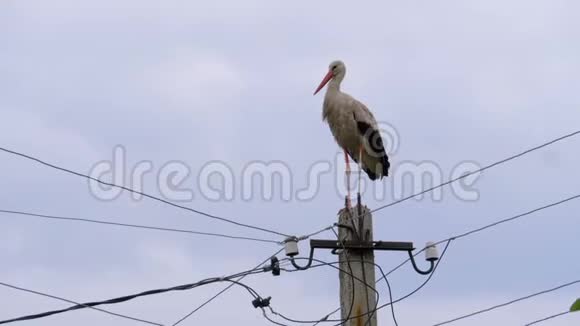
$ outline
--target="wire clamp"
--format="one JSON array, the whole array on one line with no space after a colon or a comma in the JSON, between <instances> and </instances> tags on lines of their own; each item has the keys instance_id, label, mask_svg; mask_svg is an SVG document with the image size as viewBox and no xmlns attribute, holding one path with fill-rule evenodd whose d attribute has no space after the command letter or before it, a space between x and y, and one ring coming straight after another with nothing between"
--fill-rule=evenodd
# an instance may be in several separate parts
<instances>
[{"instance_id":1,"label":"wire clamp","mask_svg":"<svg viewBox=\"0 0 580 326\"><path fill-rule=\"evenodd\" d=\"M270 260L270 265L266 267L264 267L264 271L266 272L271 271L274 276L279 276L281 272L279 259L276 256L272 256Z\"/></svg>"},{"instance_id":2,"label":"wire clamp","mask_svg":"<svg viewBox=\"0 0 580 326\"><path fill-rule=\"evenodd\" d=\"M256 308L262 308L269 307L270 303L271 297L264 298L258 297L252 301L252 305Z\"/></svg>"}]
</instances>

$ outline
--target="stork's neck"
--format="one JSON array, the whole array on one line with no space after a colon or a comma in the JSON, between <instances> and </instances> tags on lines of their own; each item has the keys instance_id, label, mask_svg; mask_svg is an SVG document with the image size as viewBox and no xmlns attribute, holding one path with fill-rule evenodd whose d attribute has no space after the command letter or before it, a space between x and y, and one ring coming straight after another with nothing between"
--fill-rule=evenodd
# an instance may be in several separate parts
<instances>
[{"instance_id":1,"label":"stork's neck","mask_svg":"<svg viewBox=\"0 0 580 326\"><path fill-rule=\"evenodd\" d=\"M336 78L336 77L332 79L331 80L328 85L328 92L340 92L340 86L342 79L343 78Z\"/></svg>"}]
</instances>

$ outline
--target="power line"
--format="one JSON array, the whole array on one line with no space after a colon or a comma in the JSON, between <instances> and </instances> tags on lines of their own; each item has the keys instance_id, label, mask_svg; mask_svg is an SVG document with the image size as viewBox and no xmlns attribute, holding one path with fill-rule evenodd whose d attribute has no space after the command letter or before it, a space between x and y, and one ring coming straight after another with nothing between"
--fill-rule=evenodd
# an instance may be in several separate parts
<instances>
[{"instance_id":1,"label":"power line","mask_svg":"<svg viewBox=\"0 0 580 326\"><path fill-rule=\"evenodd\" d=\"M513 221L532 214L540 211L560 205L576 199L580 199L580 194L578 194L540 207L530 210L520 214L497 221L492 223L457 235L435 242L435 246L450 240L455 240L463 238L486 230L497 226L504 223ZM410 261L410 259L408 258L398 265L391 271L386 276L395 271ZM427 248L423 248L414 254L414 257L422 252ZM380 278L377 282L381 280Z\"/></svg>"},{"instance_id":2,"label":"power line","mask_svg":"<svg viewBox=\"0 0 580 326\"><path fill-rule=\"evenodd\" d=\"M389 304L388 304L391 308L392 319L393 319L395 326L398 326L398 324L394 308L394 303L391 286L386 276L382 267L375 263L371 263L378 269L386 283L389 295ZM350 312L347 316L339 325L343 324L347 321L351 319L351 315ZM374 307L373 312L377 311L381 308L378 308L379 296L377 292L377 305ZM313 326L317 325L321 322L326 320L329 316L336 312L335 311L325 317L325 320L320 320L313 325ZM377 291L365 282L364 284L372 289L376 292ZM371 262L361 260L361 263L369 263ZM368 318L367 323L372 317L372 313ZM329 263L326 265L330 265L334 263ZM351 277L355 277L352 274ZM355 262L357 261L352 261ZM375 283L376 284L379 282Z\"/></svg>"},{"instance_id":3,"label":"power line","mask_svg":"<svg viewBox=\"0 0 580 326\"><path fill-rule=\"evenodd\" d=\"M229 290L233 287L233 284L230 284L200 305L183 317L173 324L172 326L175 326L181 323L192 315L197 312L205 306L210 303L221 295ZM332 229L333 226L329 226L324 228L320 230L304 236L298 237L298 240L305 240L313 236L321 233L327 230ZM285 249L282 248L256 266L255 268L257 268L270 260L270 258L277 255ZM245 276L243 276L239 278L238 277L237 281L241 281Z\"/></svg>"},{"instance_id":4,"label":"power line","mask_svg":"<svg viewBox=\"0 0 580 326\"><path fill-rule=\"evenodd\" d=\"M522 301L527 300L536 296L556 291L560 289L574 285L580 283L580 279L575 281L574 281L563 284L556 287L538 292L522 297L500 304L468 314L449 320L433 325L434 326L438 326L452 323L453 322L467 318L487 312L516 303Z\"/></svg>"},{"instance_id":5,"label":"power line","mask_svg":"<svg viewBox=\"0 0 580 326\"><path fill-rule=\"evenodd\" d=\"M168 288L160 289L150 290L135 294L115 298L102 301L91 302L76 304L75 305L65 309L56 310L30 315L0 321L0 324L5 324L19 321L35 319L47 317L53 315L81 309L90 308L101 305L117 304L135 299L141 297L159 294L174 291L183 291L193 289L208 284L222 282L229 282L234 285L238 285L245 288L252 296L257 297L255 290L233 279L243 276L262 273L270 271L268 267L260 269L254 269L224 277L218 277L210 278L194 283L186 284Z\"/></svg>"},{"instance_id":6,"label":"power line","mask_svg":"<svg viewBox=\"0 0 580 326\"><path fill-rule=\"evenodd\" d=\"M318 259L312 258L313 262L319 263L311 266L307 269L323 267L330 267L349 276L354 284L354 280L362 283L366 287L375 292L377 302L380 300L380 293L369 284L362 279L354 275L352 271L348 271L333 265L339 265L341 261L328 262ZM325 319L315 320L300 320L293 318L287 316L274 310L271 306L270 308L271 313L278 316L283 319L290 322L302 324L318 323L323 322L339 322L336 326L342 325L345 321L367 315L375 311L376 307L372 311L355 317L338 320L329 320ZM378 264L367 261L352 259L347 261L347 266L355 262L370 264L378 268L381 268ZM295 257L294 260L310 260L310 258L300 257ZM300 272L305 270L293 270L283 269L287 272ZM349 317L351 314L353 309L351 304L348 315Z\"/></svg>"},{"instance_id":7,"label":"power line","mask_svg":"<svg viewBox=\"0 0 580 326\"><path fill-rule=\"evenodd\" d=\"M408 294L389 303L382 305L377 308L377 310L379 310L387 306L390 306L394 304L402 301L412 296L416 293L420 291L425 285L427 285L432 278L436 271L439 265L443 259L450 245L452 240L448 240L445 246L439 259L435 265L432 272L429 275L425 281L418 287L414 290ZM390 274L390 272L386 274L386 275Z\"/></svg>"},{"instance_id":8,"label":"power line","mask_svg":"<svg viewBox=\"0 0 580 326\"><path fill-rule=\"evenodd\" d=\"M248 237L236 236L214 233L204 232L191 230L170 228L122 223L104 221L82 218L78 218L58 216L42 214L11 210L0 209L0 213L10 214L42 218L55 220L59 220L81 222L92 223L96 224L117 226L133 228L161 231L182 233L216 237L232 239L252 241L279 244L281 244L281 242L273 240Z\"/></svg>"},{"instance_id":9,"label":"power line","mask_svg":"<svg viewBox=\"0 0 580 326\"><path fill-rule=\"evenodd\" d=\"M305 323L310 323L317 322L315 323L326 322L333 322L340 321L341 324L349 320L359 318L363 316L368 315L377 311L385 307L390 306L394 304L402 301L413 295L423 288L432 278L438 266L444 258L450 244L452 240L449 240L443 250L440 258L434 267L433 271L421 285L414 290L408 294L402 297L395 300L391 299L389 303L384 304L376 308L371 312L364 313L359 315L348 318L342 319L329 319L327 318L340 310L339 308L328 314L323 318L317 321L302 321ZM376 268L377 267L383 276L387 276L393 272L391 271L385 274L382 269L380 265L374 264ZM312 266L312 268L322 266L338 264L340 262L327 263L325 262L318 265ZM357 278L356 279L362 282L364 282ZM382 277L377 283L383 279ZM371 285L366 284L367 287ZM352 262L356 262L354 259Z\"/></svg>"},{"instance_id":10,"label":"power line","mask_svg":"<svg viewBox=\"0 0 580 326\"><path fill-rule=\"evenodd\" d=\"M463 238L499 225L504 223L518 219L532 214L543 210L557 206L576 199L580 198L580 194L579 194L542 206L520 214L507 218L500 220L482 227L465 232L439 241L435 243L436 245L451 241L452 240ZM410 262L410 258L407 258L387 273L386 272L386 276L388 276L405 265ZM326 315L323 319L327 318L340 310L340 308L338 308ZM424 248L413 254L416 256L422 253L426 248ZM377 281L377 283L383 280L382 275Z\"/></svg>"},{"instance_id":11,"label":"power line","mask_svg":"<svg viewBox=\"0 0 580 326\"><path fill-rule=\"evenodd\" d=\"M55 165L29 155L0 147L0 151L33 161L50 168L63 172L94 181L100 184L124 190L171 206L191 212L238 226L265 232L288 238L291 236L280 232L264 228L238 222L232 220L227 218L218 216L171 202L162 198L139 191L123 186L103 181L90 176L61 167Z\"/></svg>"},{"instance_id":12,"label":"power line","mask_svg":"<svg viewBox=\"0 0 580 326\"><path fill-rule=\"evenodd\" d=\"M328 263L313 257L311 251L311 257L307 258L296 257L295 260L309 260L310 263L314 261L320 263L315 267L328 266L334 268L347 275L350 276L352 287L354 290L355 285L354 281L356 280L362 283L365 287L365 289L372 288L370 289L376 293L376 302L379 302L380 294L364 280L362 280L354 275L351 263L357 260L352 260L348 257L348 253L345 251L345 258L349 271L346 271L338 267L333 266L333 264L340 264L340 262ZM343 249L346 250L343 240L339 236L335 229L334 230L335 224L310 234L297 239L300 240L304 240L321 233L327 230L331 230L337 238ZM315 321L305 321L293 319L285 316L285 315L278 313L270 306L269 308L272 314L276 315L287 321L298 323L311 323ZM353 290L351 297L351 304L347 316L350 317L354 308L355 294ZM314 267L310 265L310 268L291 270L283 269L288 272L296 272ZM322 321L317 321L313 326L317 325ZM344 323L338 323L336 326L342 325ZM270 318L266 317L266 319L272 322ZM371 263L369 262L363 262L361 259L361 263ZM381 267L375 264L374 265L380 268ZM276 321L274 323L279 325Z\"/></svg>"},{"instance_id":13,"label":"power line","mask_svg":"<svg viewBox=\"0 0 580 326\"><path fill-rule=\"evenodd\" d=\"M330 225L315 232L305 235L298 237L297 240L300 241L306 240L312 237L329 230L333 230L334 226L335 225Z\"/></svg>"},{"instance_id":14,"label":"power line","mask_svg":"<svg viewBox=\"0 0 580 326\"><path fill-rule=\"evenodd\" d=\"M435 265L433 270L422 284L414 290L406 295L395 300L391 300L387 303L377 307L371 311L347 318L341 319L329 319L329 317L340 310L340 308L336 309L328 314L324 317L318 320L298 320L287 317L282 317L286 320L297 323L313 323L318 324L324 322L339 322L336 326L344 324L346 321L366 316L374 313L388 306L392 306L393 304L398 303L410 297L419 291L425 286L427 285L434 275L439 265L445 256L450 244L452 240L448 240L439 259ZM347 272L332 265L340 264L337 262L328 263L317 259L312 260L320 263L320 264L311 266L310 268L315 268L323 266L331 266L334 268L339 270L344 273L348 273ZM382 275L387 276L393 272L391 271L385 274L380 266L381 265L365 262L373 265L379 269ZM378 294L374 288L370 284L365 284L363 280L356 277L354 278L369 287ZM308 258L294 258L297 259L310 259ZM356 260L351 260L351 262L359 262ZM278 315L283 316L279 313L275 313ZM382 277L377 283L383 279Z\"/></svg>"},{"instance_id":15,"label":"power line","mask_svg":"<svg viewBox=\"0 0 580 326\"><path fill-rule=\"evenodd\" d=\"M271 323L280 326L288 326L288 325L278 322L269 317L265 309L263 307L262 309L262 313L264 318Z\"/></svg>"},{"instance_id":16,"label":"power line","mask_svg":"<svg viewBox=\"0 0 580 326\"><path fill-rule=\"evenodd\" d=\"M395 326L398 326L396 315L394 309L394 303L393 299L391 286L381 266L375 263L371 263L379 270L383 277L381 278L385 280L388 289L389 295L389 304L391 308L391 312L392 316ZM327 318L341 309L339 308L332 312L323 318L317 321L313 326L315 326L323 322L329 321ZM341 262L337 262L329 263L326 262L311 266L313 268L324 266L331 266ZM341 321L340 326L350 319L351 313L349 313L346 318ZM372 287L363 281L355 277L351 274L351 278L355 278L360 281L364 283L368 287ZM359 261L364 264L364 263L371 264L369 261ZM373 310L375 312L381 308L377 308L378 304ZM379 296L377 291L377 304L379 301ZM354 260L350 262L358 262ZM373 317L371 315L368 320ZM373 289L375 292L377 290Z\"/></svg>"},{"instance_id":17,"label":"power line","mask_svg":"<svg viewBox=\"0 0 580 326\"><path fill-rule=\"evenodd\" d=\"M579 194L545 205L540 207L512 217L501 220L479 228L457 235L452 238L459 239L473 234L478 233L501 224L515 220L532 214L549 208L557 206L576 199L580 198L580 194ZM443 242L447 240L443 240L439 242Z\"/></svg>"},{"instance_id":18,"label":"power line","mask_svg":"<svg viewBox=\"0 0 580 326\"><path fill-rule=\"evenodd\" d=\"M435 265L432 271L427 278L421 285L411 292L406 295L395 300L392 300L388 303L382 305L375 309L376 312L388 306L392 306L394 304L402 301L410 297L422 289L426 285L427 285L432 278L436 271L439 265L443 259L447 251L452 240L448 240L445 246L439 259ZM369 312L360 315L341 320L343 323L351 319L359 318L360 317L369 314ZM382 273L385 277L389 275L392 271L386 273ZM331 315L337 312L340 308L327 315L327 316ZM326 319L326 321L338 321L334 320ZM382 278L377 281L378 282L384 278Z\"/></svg>"},{"instance_id":19,"label":"power line","mask_svg":"<svg viewBox=\"0 0 580 326\"><path fill-rule=\"evenodd\" d=\"M557 206L576 199L580 198L580 195L575 195L537 208L508 218L503 219L498 221L479 228L462 233L437 242L435 243L436 245L441 244L446 242L447 244L445 248L441 257L442 258L450 242L451 241L466 237L510 221L512 221L532 214L549 208ZM387 273L386 276L390 275L392 273L410 261L410 259L408 258L400 264ZM422 252L427 248L424 248L414 254L415 257ZM394 302L397 302L408 296L406 296ZM381 281L383 278L382 276L377 282ZM379 309L383 308L385 306L380 306Z\"/></svg>"},{"instance_id":20,"label":"power line","mask_svg":"<svg viewBox=\"0 0 580 326\"><path fill-rule=\"evenodd\" d=\"M370 212L373 213L386 208L399 204L408 200L432 191L443 187L457 181L492 168L510 161L516 159L525 155L553 144L580 134L580 130L578 130L547 142L514 155L481 168L475 171L470 172L456 178L448 180L448 181L433 187L424 190L401 199L379 207Z\"/></svg>"},{"instance_id":21,"label":"power line","mask_svg":"<svg viewBox=\"0 0 580 326\"><path fill-rule=\"evenodd\" d=\"M0 282L0 285L6 287L13 289L46 297L62 301L80 306L82 306L82 304L74 301L53 295L48 294L28 289L5 283ZM162 324L157 323L121 314L108 311L103 309L97 308L90 306L85 306L85 308L89 308L98 311L115 316L152 325L163 326ZM33 318L20 317L15 319L3 321L1 323L16 322L14 321L33 319Z\"/></svg>"},{"instance_id":22,"label":"power line","mask_svg":"<svg viewBox=\"0 0 580 326\"><path fill-rule=\"evenodd\" d=\"M352 267L348 252L345 246L343 239L341 239L339 235L334 228L330 228L336 237L340 244L345 255L345 259L347 263L349 270L351 279L352 289L351 303L347 317L348 319L351 316L354 308L355 296L355 284L354 282L355 278ZM366 280L362 281L365 286L365 291L368 301L368 288L370 287ZM375 290L375 289L371 287L376 294L376 301L378 305L380 297L379 292ZM372 315L370 315L366 322L370 322L372 318ZM363 267L365 262L361 255L361 260ZM336 326L344 324L342 323Z\"/></svg>"},{"instance_id":23,"label":"power line","mask_svg":"<svg viewBox=\"0 0 580 326\"><path fill-rule=\"evenodd\" d=\"M549 316L538 320L536 320L526 324L525 326L528 326L536 324L549 320L565 315L570 313L571 311L568 310L560 313Z\"/></svg>"},{"instance_id":24,"label":"power line","mask_svg":"<svg viewBox=\"0 0 580 326\"><path fill-rule=\"evenodd\" d=\"M353 272L351 262L357 262L357 260L351 260L345 252L347 266L350 271L346 271L338 267L332 265L337 264L341 262L328 263L312 257L308 258L304 258L296 257L295 260L311 260L319 263L318 265L309 267L311 268L315 267L330 266L351 277L352 286L354 290L355 285L354 281L356 280L362 283L367 288L369 288L376 293L376 302L379 302L380 294L376 290L365 281L353 275ZM298 238L298 240L304 240L321 233L327 230L331 230L337 238L344 250L346 250L344 243L337 233L334 228L335 224L305 236ZM298 323L311 323L315 322L314 326L319 324L323 320L317 321L303 321L289 318L282 314L278 313L271 307L270 308L271 313L291 322ZM347 316L350 317L354 308L354 292L352 292L351 303ZM288 272L297 272L302 270L291 270L283 269ZM374 264L376 267L381 268L378 264ZM342 322L336 325L336 326L344 324ZM363 262L361 259L361 263L371 263L369 262ZM266 318L270 321L272 319Z\"/></svg>"},{"instance_id":25,"label":"power line","mask_svg":"<svg viewBox=\"0 0 580 326\"><path fill-rule=\"evenodd\" d=\"M398 326L398 324L394 308L394 305L392 291L390 283L387 278L387 277L380 266L379 265L379 269L382 275L382 277L385 281L386 282L389 294L390 305L393 322L394 322L395 326Z\"/></svg>"},{"instance_id":26,"label":"power line","mask_svg":"<svg viewBox=\"0 0 580 326\"><path fill-rule=\"evenodd\" d=\"M347 275L350 276L352 287L354 290L356 280L360 281L367 288L371 288L376 294L377 303L381 295L365 281L359 278L354 275L351 263L353 261L348 257L348 253L345 251L345 258L349 271L346 271L338 267L333 266L333 264L338 264L341 262L328 263L313 257L311 251L311 256L308 258L297 257L292 259L297 260L308 260L310 263L314 261L320 263L315 267L328 266L334 268ZM304 240L327 230L331 230L337 238L343 249L346 250L344 243L332 225L321 230L302 237L297 239ZM314 321L303 321L290 318L277 312L270 306L269 308L271 313L278 316L284 320L296 323L311 323ZM349 308L348 316L351 316L354 306L355 294L353 290L351 300L351 304ZM296 272L305 270L314 267L312 266L301 269L289 270L283 269L288 272ZM272 320L265 315L265 319L278 325L280 324ZM313 326L317 326L319 322L316 322ZM334 326L342 325L344 323L340 323Z\"/></svg>"},{"instance_id":27,"label":"power line","mask_svg":"<svg viewBox=\"0 0 580 326\"><path fill-rule=\"evenodd\" d=\"M224 293L230 290L235 284L232 283L220 291L200 305L173 324L172 326L175 326L181 323L207 305ZM282 252L285 249L283 248L277 251L273 254L257 265L252 269L256 269L258 268L269 261L270 261L270 258L275 256ZM246 277L246 275L241 275L243 276L238 277L236 281L240 282L240 281Z\"/></svg>"}]
</instances>

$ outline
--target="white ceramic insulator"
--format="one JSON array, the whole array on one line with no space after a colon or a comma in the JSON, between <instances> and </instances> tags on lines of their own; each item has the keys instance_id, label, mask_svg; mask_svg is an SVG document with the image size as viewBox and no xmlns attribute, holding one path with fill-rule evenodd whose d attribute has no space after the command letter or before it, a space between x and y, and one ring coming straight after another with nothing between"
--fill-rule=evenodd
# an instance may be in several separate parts
<instances>
[{"instance_id":1,"label":"white ceramic insulator","mask_svg":"<svg viewBox=\"0 0 580 326\"><path fill-rule=\"evenodd\" d=\"M426 246L425 255L425 259L428 261L437 260L439 259L439 255L438 250L436 246L433 242L427 242Z\"/></svg>"},{"instance_id":2,"label":"white ceramic insulator","mask_svg":"<svg viewBox=\"0 0 580 326\"><path fill-rule=\"evenodd\" d=\"M297 241L292 239L293 240L287 240L285 244L285 252L287 256L291 257L295 256L299 254L298 243Z\"/></svg>"}]
</instances>

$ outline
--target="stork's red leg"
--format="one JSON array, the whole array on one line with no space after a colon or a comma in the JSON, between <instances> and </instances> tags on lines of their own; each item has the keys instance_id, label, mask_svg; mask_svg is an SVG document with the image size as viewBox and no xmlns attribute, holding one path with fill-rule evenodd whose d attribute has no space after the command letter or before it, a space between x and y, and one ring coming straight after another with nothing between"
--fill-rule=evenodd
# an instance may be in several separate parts
<instances>
[{"instance_id":1,"label":"stork's red leg","mask_svg":"<svg viewBox=\"0 0 580 326\"><path fill-rule=\"evenodd\" d=\"M350 166L349 159L347 151L343 149L344 153L345 160L346 166L346 171L350 172Z\"/></svg>"},{"instance_id":2,"label":"stork's red leg","mask_svg":"<svg viewBox=\"0 0 580 326\"><path fill-rule=\"evenodd\" d=\"M350 191L350 178L351 172L348 154L346 150L344 149L343 148L346 166L345 175L346 173L347 187L347 195L345 203L347 209L351 209L351 205L350 196L351 198Z\"/></svg>"}]
</instances>

